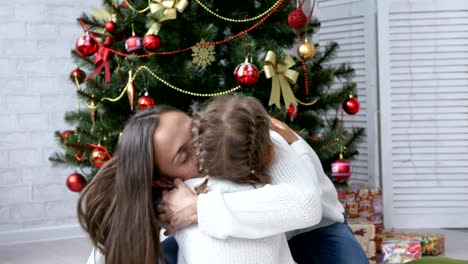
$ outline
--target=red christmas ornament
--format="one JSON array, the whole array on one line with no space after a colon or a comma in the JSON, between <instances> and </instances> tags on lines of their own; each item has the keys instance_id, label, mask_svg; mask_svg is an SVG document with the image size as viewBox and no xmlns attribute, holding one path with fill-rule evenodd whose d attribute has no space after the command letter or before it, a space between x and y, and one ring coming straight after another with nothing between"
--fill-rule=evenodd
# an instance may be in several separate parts
<instances>
[{"instance_id":1,"label":"red christmas ornament","mask_svg":"<svg viewBox=\"0 0 468 264\"><path fill-rule=\"evenodd\" d=\"M90 155L89 158L91 163L93 167L98 168L102 167L103 166L105 162L107 162L110 158L109 154L106 148L102 146L98 145L92 150Z\"/></svg>"},{"instance_id":2,"label":"red christmas ornament","mask_svg":"<svg viewBox=\"0 0 468 264\"><path fill-rule=\"evenodd\" d=\"M352 168L351 163L347 160L343 159L343 155L341 153L340 155L340 159L332 163L331 168L331 174L338 180L346 180L351 176L352 172Z\"/></svg>"},{"instance_id":3,"label":"red christmas ornament","mask_svg":"<svg viewBox=\"0 0 468 264\"><path fill-rule=\"evenodd\" d=\"M66 130L62 132L61 135L61 141L64 142L68 137L74 133L74 131L72 130Z\"/></svg>"},{"instance_id":4,"label":"red christmas ornament","mask_svg":"<svg viewBox=\"0 0 468 264\"><path fill-rule=\"evenodd\" d=\"M78 67L77 68L73 70L70 74L70 79L71 79L74 84L75 82L75 77L79 84L83 83L86 77L86 73Z\"/></svg>"},{"instance_id":5,"label":"red christmas ornament","mask_svg":"<svg viewBox=\"0 0 468 264\"><path fill-rule=\"evenodd\" d=\"M298 106L294 104L290 104L290 106L289 106L287 111L287 115L290 121L293 122L296 117L297 117L298 113Z\"/></svg>"},{"instance_id":6,"label":"red christmas ornament","mask_svg":"<svg viewBox=\"0 0 468 264\"><path fill-rule=\"evenodd\" d=\"M143 39L143 44L144 48L148 51L155 51L159 48L161 44L161 40L160 37L154 34L148 34L150 35L146 35Z\"/></svg>"},{"instance_id":7,"label":"red christmas ornament","mask_svg":"<svg viewBox=\"0 0 468 264\"><path fill-rule=\"evenodd\" d=\"M66 184L70 191L77 192L79 192L83 190L86 185L86 180L84 176L80 174L75 172L67 177Z\"/></svg>"},{"instance_id":8,"label":"red christmas ornament","mask_svg":"<svg viewBox=\"0 0 468 264\"><path fill-rule=\"evenodd\" d=\"M105 24L105 28L107 32L112 33L116 30L116 26L115 22L111 21L109 21Z\"/></svg>"},{"instance_id":9,"label":"red christmas ornament","mask_svg":"<svg viewBox=\"0 0 468 264\"><path fill-rule=\"evenodd\" d=\"M97 52L98 46L98 45L94 39L88 34L85 35L77 39L76 44L76 49L81 56L90 56Z\"/></svg>"},{"instance_id":10,"label":"red christmas ornament","mask_svg":"<svg viewBox=\"0 0 468 264\"><path fill-rule=\"evenodd\" d=\"M138 109L141 110L148 108L155 105L155 102L153 98L149 96L148 92L145 92L144 96L140 97L138 100Z\"/></svg>"},{"instance_id":11,"label":"red christmas ornament","mask_svg":"<svg viewBox=\"0 0 468 264\"><path fill-rule=\"evenodd\" d=\"M307 22L307 18L302 9L298 8L297 8L289 14L288 19L288 23L292 28L297 29L301 29L305 27L308 21Z\"/></svg>"},{"instance_id":12,"label":"red christmas ornament","mask_svg":"<svg viewBox=\"0 0 468 264\"><path fill-rule=\"evenodd\" d=\"M140 51L142 48L142 39L139 37L134 35L128 38L125 43L125 48L127 52L131 53Z\"/></svg>"},{"instance_id":13,"label":"red christmas ornament","mask_svg":"<svg viewBox=\"0 0 468 264\"><path fill-rule=\"evenodd\" d=\"M259 72L255 65L248 62L247 58L244 63L240 64L235 68L234 75L236 79L238 85L247 88L251 87L257 83L259 76Z\"/></svg>"},{"instance_id":14,"label":"red christmas ornament","mask_svg":"<svg viewBox=\"0 0 468 264\"><path fill-rule=\"evenodd\" d=\"M121 7L125 9L128 8L127 2L125 0L121 3Z\"/></svg>"},{"instance_id":15,"label":"red christmas ornament","mask_svg":"<svg viewBox=\"0 0 468 264\"><path fill-rule=\"evenodd\" d=\"M351 96L343 103L343 108L346 113L350 115L353 115L359 112L360 108L360 103L358 99Z\"/></svg>"}]
</instances>

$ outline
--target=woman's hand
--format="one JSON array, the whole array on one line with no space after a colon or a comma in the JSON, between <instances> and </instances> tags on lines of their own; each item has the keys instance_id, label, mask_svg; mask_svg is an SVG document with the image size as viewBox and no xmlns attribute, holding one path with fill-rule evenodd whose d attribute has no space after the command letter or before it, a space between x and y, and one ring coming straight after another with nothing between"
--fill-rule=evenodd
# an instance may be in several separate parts
<instances>
[{"instance_id":1,"label":"woman's hand","mask_svg":"<svg viewBox=\"0 0 468 264\"><path fill-rule=\"evenodd\" d=\"M297 141L298 139L297 135L284 123L276 119L277 118L270 117L271 123L271 129L279 134L286 140L288 144L291 144Z\"/></svg>"},{"instance_id":2,"label":"woman's hand","mask_svg":"<svg viewBox=\"0 0 468 264\"><path fill-rule=\"evenodd\" d=\"M165 235L169 235L174 233L174 232L190 225L198 223L197 206L197 196L191 189L187 187L183 181L179 179L175 179L173 184L177 187L170 192L166 191L163 192L164 214L168 221L169 225L166 229Z\"/></svg>"}]
</instances>

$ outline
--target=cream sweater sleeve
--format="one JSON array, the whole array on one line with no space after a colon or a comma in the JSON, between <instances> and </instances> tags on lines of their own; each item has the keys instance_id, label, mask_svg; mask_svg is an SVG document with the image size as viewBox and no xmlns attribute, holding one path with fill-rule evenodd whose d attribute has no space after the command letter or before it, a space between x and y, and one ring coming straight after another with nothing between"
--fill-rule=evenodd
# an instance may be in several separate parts
<instances>
[{"instance_id":1,"label":"cream sweater sleeve","mask_svg":"<svg viewBox=\"0 0 468 264\"><path fill-rule=\"evenodd\" d=\"M198 221L200 231L210 236L223 239L228 237L249 238L261 238L292 230L304 228L318 224L322 217L322 212L319 188L316 183L315 170L309 171L297 154L280 135L275 132L271 132L271 137L275 146L276 154L269 172L273 179L272 185L267 185L258 189L233 193L210 192L199 196L198 201Z\"/></svg>"},{"instance_id":2,"label":"cream sweater sleeve","mask_svg":"<svg viewBox=\"0 0 468 264\"><path fill-rule=\"evenodd\" d=\"M343 223L344 219L343 212L344 214L344 209L341 203L339 202L336 189L334 185L330 179L325 173L320 160L318 156L312 148L301 137L297 136L298 140L291 145L292 149L296 152L304 163L310 170L314 170L316 175L315 179L317 185L320 189L322 206L322 217L330 222L338 222Z\"/></svg>"}]
</instances>

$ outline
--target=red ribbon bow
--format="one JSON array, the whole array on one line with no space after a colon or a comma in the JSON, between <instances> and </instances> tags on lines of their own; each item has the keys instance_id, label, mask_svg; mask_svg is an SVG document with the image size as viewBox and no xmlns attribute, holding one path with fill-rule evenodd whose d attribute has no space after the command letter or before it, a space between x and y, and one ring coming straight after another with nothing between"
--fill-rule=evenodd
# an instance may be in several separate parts
<instances>
[{"instance_id":1,"label":"red ribbon bow","mask_svg":"<svg viewBox=\"0 0 468 264\"><path fill-rule=\"evenodd\" d=\"M110 67L109 59L111 54L109 50L105 47L103 45L99 45L99 48L97 53L95 57L94 58L94 64L96 68L96 70L89 75L87 79L93 78L99 74L104 67L105 69L105 80L106 84L110 82L111 78Z\"/></svg>"}]
</instances>

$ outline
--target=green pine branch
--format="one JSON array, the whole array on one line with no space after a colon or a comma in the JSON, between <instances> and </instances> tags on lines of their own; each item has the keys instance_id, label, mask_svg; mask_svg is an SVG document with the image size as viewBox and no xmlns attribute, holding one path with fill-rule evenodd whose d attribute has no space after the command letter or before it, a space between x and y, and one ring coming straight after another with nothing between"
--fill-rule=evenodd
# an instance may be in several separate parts
<instances>
[{"instance_id":1,"label":"green pine branch","mask_svg":"<svg viewBox=\"0 0 468 264\"><path fill-rule=\"evenodd\" d=\"M91 57L84 57L79 54L74 48L72 51L71 49L71 55L75 63L78 64L79 67L86 69L90 69L94 68L94 62L89 58Z\"/></svg>"},{"instance_id":2,"label":"green pine branch","mask_svg":"<svg viewBox=\"0 0 468 264\"><path fill-rule=\"evenodd\" d=\"M323 52L317 52L312 61L312 68L314 69L323 67L321 65L326 62L335 58L336 52L338 48L338 44L336 42L332 42L328 44Z\"/></svg>"}]
</instances>

